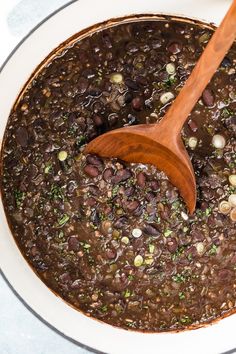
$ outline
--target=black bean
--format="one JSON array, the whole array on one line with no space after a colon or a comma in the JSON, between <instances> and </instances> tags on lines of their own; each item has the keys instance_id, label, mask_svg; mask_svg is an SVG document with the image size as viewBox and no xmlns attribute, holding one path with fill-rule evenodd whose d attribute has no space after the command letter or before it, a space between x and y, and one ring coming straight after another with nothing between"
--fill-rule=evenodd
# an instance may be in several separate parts
<instances>
[{"instance_id":1,"label":"black bean","mask_svg":"<svg viewBox=\"0 0 236 354\"><path fill-rule=\"evenodd\" d=\"M35 164L31 164L28 169L28 175L31 180L32 177L32 179L36 176L38 172L38 168Z\"/></svg>"},{"instance_id":2,"label":"black bean","mask_svg":"<svg viewBox=\"0 0 236 354\"><path fill-rule=\"evenodd\" d=\"M198 126L196 122L194 120L190 119L188 122L188 125L193 132L196 132L198 130Z\"/></svg>"},{"instance_id":3,"label":"black bean","mask_svg":"<svg viewBox=\"0 0 236 354\"><path fill-rule=\"evenodd\" d=\"M112 259L116 258L117 253L116 252L116 251L111 249L107 249L106 251L106 255L108 259Z\"/></svg>"},{"instance_id":4,"label":"black bean","mask_svg":"<svg viewBox=\"0 0 236 354\"><path fill-rule=\"evenodd\" d=\"M131 171L127 169L120 169L122 170L118 170L118 172L116 174L112 179L112 183L115 184L126 181L128 179L132 176Z\"/></svg>"},{"instance_id":5,"label":"black bean","mask_svg":"<svg viewBox=\"0 0 236 354\"><path fill-rule=\"evenodd\" d=\"M139 111L141 111L143 108L143 103L144 103L142 98L140 96L133 98L133 99L131 103L133 109Z\"/></svg>"},{"instance_id":6,"label":"black bean","mask_svg":"<svg viewBox=\"0 0 236 354\"><path fill-rule=\"evenodd\" d=\"M89 88L87 92L88 92L88 95L95 97L96 97L100 96L102 92L100 88L94 87L90 87L92 88Z\"/></svg>"},{"instance_id":7,"label":"black bean","mask_svg":"<svg viewBox=\"0 0 236 354\"><path fill-rule=\"evenodd\" d=\"M171 238L167 243L167 247L168 249L171 253L175 253L178 247L178 246L177 242L175 238Z\"/></svg>"},{"instance_id":8,"label":"black bean","mask_svg":"<svg viewBox=\"0 0 236 354\"><path fill-rule=\"evenodd\" d=\"M108 123L110 127L114 127L116 124L118 120L118 115L115 113L111 113L108 117Z\"/></svg>"},{"instance_id":9,"label":"black bean","mask_svg":"<svg viewBox=\"0 0 236 354\"><path fill-rule=\"evenodd\" d=\"M160 232L158 229L158 226L154 224L146 224L143 228L143 232L147 234L147 235L156 236L160 236L161 233Z\"/></svg>"},{"instance_id":10,"label":"black bean","mask_svg":"<svg viewBox=\"0 0 236 354\"><path fill-rule=\"evenodd\" d=\"M84 171L88 176L93 178L98 176L99 175L99 171L98 168L92 165L87 165L84 167Z\"/></svg>"},{"instance_id":11,"label":"black bean","mask_svg":"<svg viewBox=\"0 0 236 354\"><path fill-rule=\"evenodd\" d=\"M128 219L126 217L122 217L118 219L118 220L114 222L114 227L120 229L124 228L127 224L128 223Z\"/></svg>"},{"instance_id":12,"label":"black bean","mask_svg":"<svg viewBox=\"0 0 236 354\"><path fill-rule=\"evenodd\" d=\"M114 174L114 170L112 168L109 168L105 169L105 170L103 174L103 179L107 182L109 182L113 176Z\"/></svg>"},{"instance_id":13,"label":"black bean","mask_svg":"<svg viewBox=\"0 0 236 354\"><path fill-rule=\"evenodd\" d=\"M126 86L130 89L137 91L139 88L138 84L136 83L138 82L136 82L131 79L126 79L125 82Z\"/></svg>"},{"instance_id":14,"label":"black bean","mask_svg":"<svg viewBox=\"0 0 236 354\"><path fill-rule=\"evenodd\" d=\"M96 201L93 197L89 197L86 201L86 205L89 206L93 207L94 206L96 205Z\"/></svg>"},{"instance_id":15,"label":"black bean","mask_svg":"<svg viewBox=\"0 0 236 354\"><path fill-rule=\"evenodd\" d=\"M70 236L68 240L68 246L69 250L76 251L78 251L80 248L79 240L78 240L77 236Z\"/></svg>"},{"instance_id":16,"label":"black bean","mask_svg":"<svg viewBox=\"0 0 236 354\"><path fill-rule=\"evenodd\" d=\"M125 93L124 100L125 103L128 104L132 101L133 97L132 93L128 91L128 92Z\"/></svg>"},{"instance_id":17,"label":"black bean","mask_svg":"<svg viewBox=\"0 0 236 354\"><path fill-rule=\"evenodd\" d=\"M137 185L142 188L145 188L147 178L145 173L141 172L140 171L137 175Z\"/></svg>"},{"instance_id":18,"label":"black bean","mask_svg":"<svg viewBox=\"0 0 236 354\"><path fill-rule=\"evenodd\" d=\"M128 202L124 203L124 207L129 211L132 212L138 208L140 204L137 200L132 200L134 201L126 201Z\"/></svg>"},{"instance_id":19,"label":"black bean","mask_svg":"<svg viewBox=\"0 0 236 354\"><path fill-rule=\"evenodd\" d=\"M177 54L181 52L182 50L182 45L181 43L173 42L175 43L171 43L168 47L168 51L172 53L173 54Z\"/></svg>"},{"instance_id":20,"label":"black bean","mask_svg":"<svg viewBox=\"0 0 236 354\"><path fill-rule=\"evenodd\" d=\"M94 124L98 127L102 126L104 124L103 119L101 116L97 115L96 114L93 118L93 120Z\"/></svg>"},{"instance_id":21,"label":"black bean","mask_svg":"<svg viewBox=\"0 0 236 354\"><path fill-rule=\"evenodd\" d=\"M27 147L28 143L28 132L26 128L24 127L18 127L15 134L16 139L17 143L23 147Z\"/></svg>"},{"instance_id":22,"label":"black bean","mask_svg":"<svg viewBox=\"0 0 236 354\"><path fill-rule=\"evenodd\" d=\"M131 187L126 188L124 192L127 197L129 197L133 195L134 195L135 191L135 189L132 185Z\"/></svg>"},{"instance_id":23,"label":"black bean","mask_svg":"<svg viewBox=\"0 0 236 354\"><path fill-rule=\"evenodd\" d=\"M80 94L82 94L87 90L89 83L87 79L83 77L80 77L77 83L77 87L79 95Z\"/></svg>"},{"instance_id":24,"label":"black bean","mask_svg":"<svg viewBox=\"0 0 236 354\"><path fill-rule=\"evenodd\" d=\"M97 166L97 167L101 167L103 165L103 161L96 155L88 155L86 158L86 160L88 163L89 164Z\"/></svg>"},{"instance_id":25,"label":"black bean","mask_svg":"<svg viewBox=\"0 0 236 354\"><path fill-rule=\"evenodd\" d=\"M214 104L215 99L212 90L208 89L205 89L202 94L202 99L204 104L208 107L212 107Z\"/></svg>"},{"instance_id":26,"label":"black bean","mask_svg":"<svg viewBox=\"0 0 236 354\"><path fill-rule=\"evenodd\" d=\"M220 281L224 283L226 283L230 282L234 275L234 272L233 274L232 270L227 269L223 269L219 271L218 276Z\"/></svg>"}]
</instances>

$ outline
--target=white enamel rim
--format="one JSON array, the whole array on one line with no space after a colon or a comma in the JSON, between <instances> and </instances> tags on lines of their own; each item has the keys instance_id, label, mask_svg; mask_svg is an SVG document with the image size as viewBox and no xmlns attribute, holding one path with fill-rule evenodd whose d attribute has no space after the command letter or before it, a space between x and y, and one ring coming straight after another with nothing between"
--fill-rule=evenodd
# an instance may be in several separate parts
<instances>
[{"instance_id":1,"label":"white enamel rim","mask_svg":"<svg viewBox=\"0 0 236 354\"><path fill-rule=\"evenodd\" d=\"M3 208L0 202L0 266L5 276L11 285L23 300L44 320L65 335L79 343L100 351L113 354L130 353L171 353L211 354L220 353L236 347L236 338L233 333L236 325L236 315L232 315L211 326L195 330L178 333L149 334L122 330L91 319L75 310L54 294L44 285L31 269L20 253L9 230ZM0 141L2 141L4 131L10 110L18 94L26 81L37 66L50 52L62 42L77 32L90 26L108 19L132 14L153 13L161 13L175 15L183 15L187 17L200 19L218 24L230 4L231 0L147 0L143 1L131 0L79 0L65 7L44 22L27 37L5 64L0 75Z\"/></svg>"}]
</instances>

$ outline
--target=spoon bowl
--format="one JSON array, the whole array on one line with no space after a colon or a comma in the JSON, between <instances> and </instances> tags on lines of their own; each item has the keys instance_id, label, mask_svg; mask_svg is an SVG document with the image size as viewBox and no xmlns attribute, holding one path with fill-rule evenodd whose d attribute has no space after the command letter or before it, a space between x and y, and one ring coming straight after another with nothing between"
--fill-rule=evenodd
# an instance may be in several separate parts
<instances>
[{"instance_id":1,"label":"spoon bowl","mask_svg":"<svg viewBox=\"0 0 236 354\"><path fill-rule=\"evenodd\" d=\"M194 212L196 202L196 185L194 173L188 154L180 137L178 135L176 141L168 140L165 141L165 137L161 133L163 132L162 123L157 124L152 124L148 125L142 124L135 126L131 126L113 130L98 137L89 143L85 149L85 153L95 153L103 157L114 157L114 150L116 157L128 162L145 163L155 165L167 175L172 184L176 186L187 205L190 213ZM192 189L195 193L191 193Z\"/></svg>"}]
</instances>

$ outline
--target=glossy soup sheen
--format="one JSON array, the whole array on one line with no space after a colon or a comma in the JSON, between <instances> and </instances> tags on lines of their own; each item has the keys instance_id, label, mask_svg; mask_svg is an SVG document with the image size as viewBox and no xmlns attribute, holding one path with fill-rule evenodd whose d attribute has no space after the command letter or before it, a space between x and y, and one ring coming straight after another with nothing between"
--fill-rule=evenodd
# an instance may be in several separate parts
<instances>
[{"instance_id":1,"label":"glossy soup sheen","mask_svg":"<svg viewBox=\"0 0 236 354\"><path fill-rule=\"evenodd\" d=\"M6 130L3 151L2 189L4 206L12 232L22 253L43 281L65 300L89 316L119 327L149 331L163 331L187 328L210 322L235 310L236 306L236 128L236 49L234 45L195 107L183 129L182 136L191 158L196 173L198 197L196 212L190 216L176 188L172 186L165 175L152 166L126 163L116 160L101 159L95 155L84 156L83 150L87 142L105 131L126 125L156 122L160 120L185 82L211 35L211 30L196 24L167 19L125 23L97 32L67 48L42 69L33 80L10 115Z\"/></svg>"}]
</instances>

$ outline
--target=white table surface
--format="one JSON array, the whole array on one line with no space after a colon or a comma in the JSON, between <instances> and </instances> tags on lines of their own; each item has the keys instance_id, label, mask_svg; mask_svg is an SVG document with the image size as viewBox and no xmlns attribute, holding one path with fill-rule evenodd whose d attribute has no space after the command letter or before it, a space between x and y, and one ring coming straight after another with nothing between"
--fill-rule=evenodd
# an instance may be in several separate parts
<instances>
[{"instance_id":1,"label":"white table surface","mask_svg":"<svg viewBox=\"0 0 236 354\"><path fill-rule=\"evenodd\" d=\"M87 350L82 348L66 339L38 319L18 298L13 292L0 274L0 354L89 354ZM0 35L1 39L0 54L0 67L12 50L20 41L33 27L56 9L69 2L68 0L0 0Z\"/></svg>"},{"instance_id":2,"label":"white table surface","mask_svg":"<svg viewBox=\"0 0 236 354\"><path fill-rule=\"evenodd\" d=\"M87 354L91 352L71 342L59 334L37 318L20 300L13 292L0 274L0 354ZM33 27L44 19L44 18L57 9L70 1L68 0L0 0L0 33L1 37L0 56L0 67L14 48L20 41ZM236 349L230 349L226 354L236 353Z\"/></svg>"}]
</instances>

